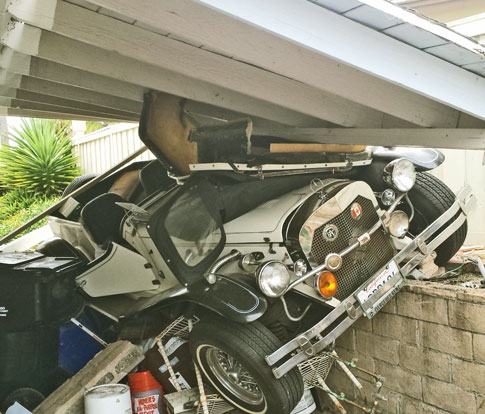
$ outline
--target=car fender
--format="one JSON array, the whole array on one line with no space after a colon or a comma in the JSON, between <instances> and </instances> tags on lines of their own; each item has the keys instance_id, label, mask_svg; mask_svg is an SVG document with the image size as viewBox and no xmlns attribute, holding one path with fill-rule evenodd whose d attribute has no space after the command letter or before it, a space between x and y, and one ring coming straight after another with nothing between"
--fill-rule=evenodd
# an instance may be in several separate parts
<instances>
[{"instance_id":1,"label":"car fender","mask_svg":"<svg viewBox=\"0 0 485 414\"><path fill-rule=\"evenodd\" d=\"M395 159L401 158L405 158L411 161L415 166L417 171L426 171L434 169L443 163L445 158L444 154L440 151L433 148L403 147L379 147L372 147L372 155L374 160L380 160L378 159L386 160L389 162Z\"/></svg>"},{"instance_id":2,"label":"car fender","mask_svg":"<svg viewBox=\"0 0 485 414\"><path fill-rule=\"evenodd\" d=\"M204 279L192 284L188 289L186 299L212 311L226 318L239 323L248 323L256 320L266 312L268 305L266 298L259 291L244 280L247 275L239 275L217 275L217 280L214 284L210 284Z\"/></svg>"}]
</instances>

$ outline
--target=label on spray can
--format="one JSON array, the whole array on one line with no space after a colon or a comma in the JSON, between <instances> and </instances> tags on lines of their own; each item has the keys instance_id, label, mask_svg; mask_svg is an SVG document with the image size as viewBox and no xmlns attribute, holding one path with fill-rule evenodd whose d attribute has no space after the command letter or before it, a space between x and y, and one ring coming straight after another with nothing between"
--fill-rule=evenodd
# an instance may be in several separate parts
<instances>
[{"instance_id":1,"label":"label on spray can","mask_svg":"<svg viewBox=\"0 0 485 414\"><path fill-rule=\"evenodd\" d=\"M154 390L141 393L136 393L132 395L134 414L164 414L160 390L156 389L158 390Z\"/></svg>"}]
</instances>

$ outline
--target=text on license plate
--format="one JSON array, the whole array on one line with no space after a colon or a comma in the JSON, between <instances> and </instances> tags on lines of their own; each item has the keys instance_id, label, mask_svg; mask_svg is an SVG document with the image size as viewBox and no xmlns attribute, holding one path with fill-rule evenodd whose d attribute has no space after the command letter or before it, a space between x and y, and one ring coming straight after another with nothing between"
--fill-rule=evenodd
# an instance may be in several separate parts
<instances>
[{"instance_id":1,"label":"text on license plate","mask_svg":"<svg viewBox=\"0 0 485 414\"><path fill-rule=\"evenodd\" d=\"M399 272L398 267L394 261L391 261L381 273L367 285L367 286L357 293L358 298L361 304L365 303L368 300L376 293L395 275Z\"/></svg>"}]
</instances>

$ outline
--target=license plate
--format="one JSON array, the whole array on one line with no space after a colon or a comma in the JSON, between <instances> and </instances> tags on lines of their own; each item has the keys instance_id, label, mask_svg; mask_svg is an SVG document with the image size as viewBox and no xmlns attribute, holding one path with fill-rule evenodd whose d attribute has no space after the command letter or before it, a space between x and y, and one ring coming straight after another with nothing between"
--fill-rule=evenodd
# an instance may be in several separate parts
<instances>
[{"instance_id":1,"label":"license plate","mask_svg":"<svg viewBox=\"0 0 485 414\"><path fill-rule=\"evenodd\" d=\"M360 304L364 313L368 318L372 318L404 285L405 281L397 265L394 261L390 261L381 271L378 275L359 290L356 294L356 298Z\"/></svg>"}]
</instances>

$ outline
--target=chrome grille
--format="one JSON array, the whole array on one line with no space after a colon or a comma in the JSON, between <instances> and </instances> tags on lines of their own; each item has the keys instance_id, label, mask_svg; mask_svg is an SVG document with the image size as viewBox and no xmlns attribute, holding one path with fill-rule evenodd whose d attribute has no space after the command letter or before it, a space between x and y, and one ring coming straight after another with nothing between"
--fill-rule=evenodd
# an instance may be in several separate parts
<instances>
[{"instance_id":1,"label":"chrome grille","mask_svg":"<svg viewBox=\"0 0 485 414\"><path fill-rule=\"evenodd\" d=\"M329 253L338 253L356 241L358 237L369 230L379 219L372 201L359 195L338 215L315 230L309 260L314 263L321 264ZM351 294L371 276L375 273L394 256L394 251L388 236L381 228L371 236L370 242L356 249L344 257L342 267L335 273L338 283L338 289L335 298L342 300ZM330 224L334 224L338 229L338 235L336 239L328 242L323 236L323 229ZM362 215L358 221L353 218L351 212L351 205L356 202L362 206Z\"/></svg>"}]
</instances>

